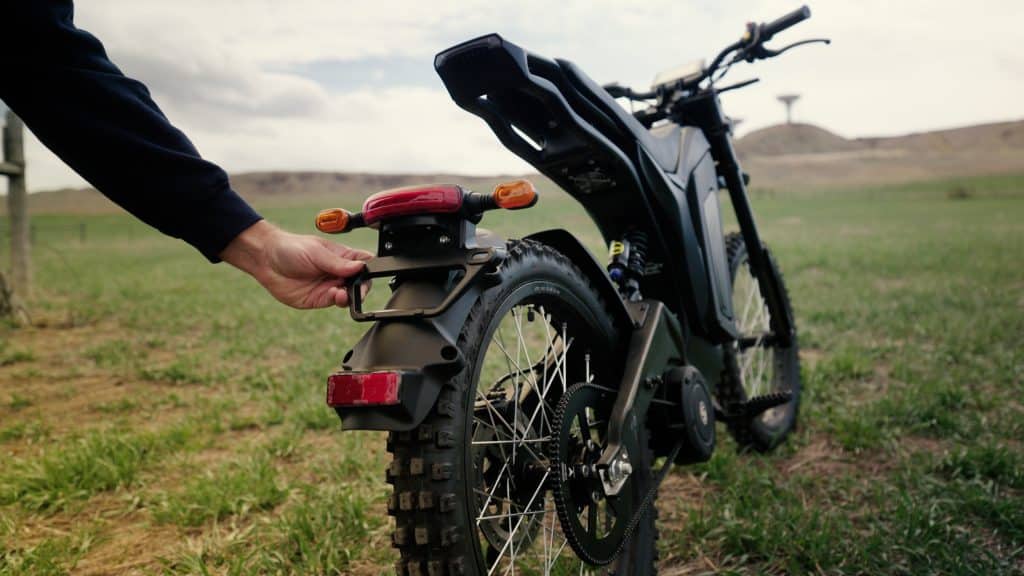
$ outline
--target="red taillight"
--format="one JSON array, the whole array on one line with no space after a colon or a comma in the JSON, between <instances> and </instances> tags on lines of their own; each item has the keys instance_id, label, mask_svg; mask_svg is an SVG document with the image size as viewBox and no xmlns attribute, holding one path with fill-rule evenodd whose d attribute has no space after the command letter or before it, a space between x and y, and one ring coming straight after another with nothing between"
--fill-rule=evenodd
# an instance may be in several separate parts
<instances>
[{"instance_id":1,"label":"red taillight","mask_svg":"<svg viewBox=\"0 0 1024 576\"><path fill-rule=\"evenodd\" d=\"M380 192L373 195L366 200L363 206L363 215L367 225L387 218L424 213L454 213L461 209L463 201L463 191L457 186L430 186L422 187L405 188Z\"/></svg>"},{"instance_id":2,"label":"red taillight","mask_svg":"<svg viewBox=\"0 0 1024 576\"><path fill-rule=\"evenodd\" d=\"M400 372L374 372L370 373L346 372L340 372L328 376L327 404L332 407L340 407L374 405L394 405L399 404L399 393L401 378Z\"/></svg>"}]
</instances>

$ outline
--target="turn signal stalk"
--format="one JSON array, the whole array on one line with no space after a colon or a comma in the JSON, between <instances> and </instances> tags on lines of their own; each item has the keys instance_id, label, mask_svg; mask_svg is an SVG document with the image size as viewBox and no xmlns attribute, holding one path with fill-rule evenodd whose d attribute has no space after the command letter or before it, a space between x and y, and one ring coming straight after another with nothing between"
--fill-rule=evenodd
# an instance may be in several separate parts
<instances>
[{"instance_id":1,"label":"turn signal stalk","mask_svg":"<svg viewBox=\"0 0 1024 576\"><path fill-rule=\"evenodd\" d=\"M338 208L329 209L323 210L316 216L315 223L317 229L322 232L332 234L348 232L354 229L366 226L366 222L362 213L357 213L353 214L346 210Z\"/></svg>"}]
</instances>

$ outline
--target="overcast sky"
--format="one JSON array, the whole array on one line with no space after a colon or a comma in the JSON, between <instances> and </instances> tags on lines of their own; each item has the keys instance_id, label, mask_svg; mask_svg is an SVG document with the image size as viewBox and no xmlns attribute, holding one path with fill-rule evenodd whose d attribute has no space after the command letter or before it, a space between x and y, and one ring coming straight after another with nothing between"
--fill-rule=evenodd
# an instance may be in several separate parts
<instances>
[{"instance_id":1,"label":"overcast sky","mask_svg":"<svg viewBox=\"0 0 1024 576\"><path fill-rule=\"evenodd\" d=\"M531 169L500 145L483 123L451 102L432 68L433 55L452 44L484 33L497 32L532 51L577 62L595 81L647 86L657 71L713 54L740 34L745 20L770 20L800 5L793 1L773 0L529 1L400 1L356 2L333 0L83 0L77 3L76 24L98 36L122 71L145 82L166 114L193 139L203 154L231 172L266 170L323 170L397 172L517 173ZM818 124L847 137L896 134L1024 117L1024 49L1020 47L1023 0L901 0L811 1L813 19L777 37L777 43L822 35L833 38L833 45L800 48L777 59L734 68L729 78L761 77L762 83L722 97L728 113L744 120L740 133L783 121L784 109L774 98L785 91L803 94L794 111L795 120ZM32 138L28 153L30 189L83 185L82 181Z\"/></svg>"}]
</instances>

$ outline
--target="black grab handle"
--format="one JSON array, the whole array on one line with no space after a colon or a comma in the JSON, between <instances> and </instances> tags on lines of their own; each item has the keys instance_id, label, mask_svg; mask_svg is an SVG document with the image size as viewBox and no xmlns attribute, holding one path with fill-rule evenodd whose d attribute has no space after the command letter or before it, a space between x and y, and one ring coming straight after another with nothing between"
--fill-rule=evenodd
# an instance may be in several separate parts
<instances>
[{"instance_id":1,"label":"black grab handle","mask_svg":"<svg viewBox=\"0 0 1024 576\"><path fill-rule=\"evenodd\" d=\"M805 5L769 23L763 24L761 30L761 41L769 41L774 35L799 23L807 19L811 16L811 12L808 6Z\"/></svg>"}]
</instances>

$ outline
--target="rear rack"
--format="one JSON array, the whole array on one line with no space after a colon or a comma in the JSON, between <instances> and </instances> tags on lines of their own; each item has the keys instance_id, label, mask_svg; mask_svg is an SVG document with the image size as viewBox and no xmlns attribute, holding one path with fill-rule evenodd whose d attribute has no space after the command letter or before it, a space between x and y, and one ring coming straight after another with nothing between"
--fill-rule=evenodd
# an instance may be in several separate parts
<instances>
[{"instance_id":1,"label":"rear rack","mask_svg":"<svg viewBox=\"0 0 1024 576\"><path fill-rule=\"evenodd\" d=\"M486 270L490 269L504 258L504 250L493 247L486 248L460 249L434 258L393 256L380 257L369 261L363 271L349 282L346 288L349 296L351 318L359 322L368 322L386 319L432 318L438 316L446 312ZM391 308L373 311L363 311L361 285L369 279L396 275L400 273L409 273L447 270L464 270L464 276L437 306L426 308L422 307L406 309Z\"/></svg>"}]
</instances>

